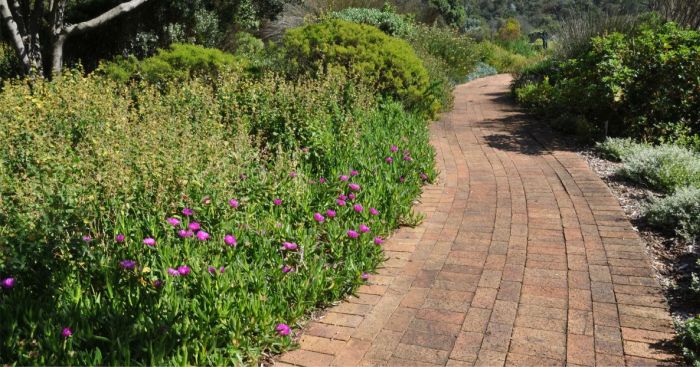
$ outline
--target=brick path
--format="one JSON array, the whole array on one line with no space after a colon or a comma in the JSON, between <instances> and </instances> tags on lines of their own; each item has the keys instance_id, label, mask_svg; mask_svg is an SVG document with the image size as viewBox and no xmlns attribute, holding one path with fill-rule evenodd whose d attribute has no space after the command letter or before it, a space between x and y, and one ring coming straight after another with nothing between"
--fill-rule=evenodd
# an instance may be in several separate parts
<instances>
[{"instance_id":1,"label":"brick path","mask_svg":"<svg viewBox=\"0 0 700 367\"><path fill-rule=\"evenodd\" d=\"M438 183L426 188L417 209L428 216L420 227L400 229L384 246L388 260L369 284L361 287L357 296L333 308L319 321L311 323L301 336L300 349L280 356L277 365L322 366L372 366L571 365L658 365L673 358L660 346L673 337L672 320L639 238L605 184L587 166L586 162L557 142L550 132L528 123L506 98L510 77L501 75L473 81L456 89L455 109L430 127L441 175Z\"/></svg>"}]
</instances>

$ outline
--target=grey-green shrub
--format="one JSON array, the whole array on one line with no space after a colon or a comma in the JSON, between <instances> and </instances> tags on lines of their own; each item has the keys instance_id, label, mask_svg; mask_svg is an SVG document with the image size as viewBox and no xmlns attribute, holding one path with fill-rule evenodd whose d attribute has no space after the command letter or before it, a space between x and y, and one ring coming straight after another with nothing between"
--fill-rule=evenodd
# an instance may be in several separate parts
<instances>
[{"instance_id":1,"label":"grey-green shrub","mask_svg":"<svg viewBox=\"0 0 700 367\"><path fill-rule=\"evenodd\" d=\"M631 155L635 152L647 146L636 142L629 138L609 138L604 141L596 144L596 150L606 158L621 161L623 157L627 157Z\"/></svg>"},{"instance_id":2,"label":"grey-green shrub","mask_svg":"<svg viewBox=\"0 0 700 367\"><path fill-rule=\"evenodd\" d=\"M654 200L647 209L645 216L650 224L662 228L675 228L676 233L690 241L694 240L700 236L700 188L694 187L687 187L679 189L672 194L663 198Z\"/></svg>"},{"instance_id":3,"label":"grey-green shrub","mask_svg":"<svg viewBox=\"0 0 700 367\"><path fill-rule=\"evenodd\" d=\"M370 25L378 28L389 35L399 37L405 37L410 35L415 31L415 27L413 23L406 19L406 17L387 10L374 9L368 8L348 8L340 11L331 13L329 17L340 19L351 22Z\"/></svg>"},{"instance_id":4,"label":"grey-green shrub","mask_svg":"<svg viewBox=\"0 0 700 367\"><path fill-rule=\"evenodd\" d=\"M622 156L623 166L618 172L623 176L636 181L645 183L654 188L668 192L672 192L681 187L691 186L700 188L700 155L682 147L671 145L661 145L655 147L649 146L633 149L630 154Z\"/></svg>"}]
</instances>

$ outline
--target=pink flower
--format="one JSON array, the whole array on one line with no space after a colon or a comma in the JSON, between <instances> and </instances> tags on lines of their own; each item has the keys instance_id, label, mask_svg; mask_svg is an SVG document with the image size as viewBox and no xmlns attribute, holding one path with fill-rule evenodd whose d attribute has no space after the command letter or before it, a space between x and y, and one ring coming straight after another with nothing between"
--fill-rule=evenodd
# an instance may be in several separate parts
<instances>
[{"instance_id":1,"label":"pink flower","mask_svg":"<svg viewBox=\"0 0 700 367\"><path fill-rule=\"evenodd\" d=\"M350 172L350 176L355 176L359 175L359 172L357 170L353 170Z\"/></svg>"},{"instance_id":2,"label":"pink flower","mask_svg":"<svg viewBox=\"0 0 700 367\"><path fill-rule=\"evenodd\" d=\"M383 241L382 237L375 237L374 239L374 243L377 245L380 245L384 243L384 239Z\"/></svg>"},{"instance_id":3,"label":"pink flower","mask_svg":"<svg viewBox=\"0 0 700 367\"><path fill-rule=\"evenodd\" d=\"M123 234L117 234L115 238L115 240L117 243L121 243L125 241L125 235Z\"/></svg>"},{"instance_id":4,"label":"pink flower","mask_svg":"<svg viewBox=\"0 0 700 367\"><path fill-rule=\"evenodd\" d=\"M207 205L211 204L211 198L209 196L205 196L202 200L202 204L203 202L206 206Z\"/></svg>"},{"instance_id":5,"label":"pink flower","mask_svg":"<svg viewBox=\"0 0 700 367\"><path fill-rule=\"evenodd\" d=\"M168 268L167 272L168 272L169 275L175 277L175 276L179 276L180 274L177 269L172 268Z\"/></svg>"},{"instance_id":6,"label":"pink flower","mask_svg":"<svg viewBox=\"0 0 700 367\"><path fill-rule=\"evenodd\" d=\"M367 226L363 224L362 223L359 227L360 232L365 233L369 232L370 230L371 229Z\"/></svg>"},{"instance_id":7,"label":"pink flower","mask_svg":"<svg viewBox=\"0 0 700 367\"><path fill-rule=\"evenodd\" d=\"M390 148L390 151L393 152L397 152L399 150L398 146L394 145L393 144Z\"/></svg>"},{"instance_id":8,"label":"pink flower","mask_svg":"<svg viewBox=\"0 0 700 367\"><path fill-rule=\"evenodd\" d=\"M159 288L163 286L164 285L164 281L157 279L153 281L152 284L154 288Z\"/></svg>"},{"instance_id":9,"label":"pink flower","mask_svg":"<svg viewBox=\"0 0 700 367\"><path fill-rule=\"evenodd\" d=\"M178 231L178 236L182 238L188 238L193 236L194 234L194 232L193 231L181 229L181 230Z\"/></svg>"},{"instance_id":10,"label":"pink flower","mask_svg":"<svg viewBox=\"0 0 700 367\"><path fill-rule=\"evenodd\" d=\"M151 247L156 245L156 240L152 238L145 238L143 241L144 244Z\"/></svg>"},{"instance_id":11,"label":"pink flower","mask_svg":"<svg viewBox=\"0 0 700 367\"><path fill-rule=\"evenodd\" d=\"M223 274L225 272L225 268L226 267L222 266L219 268L219 272Z\"/></svg>"},{"instance_id":12,"label":"pink flower","mask_svg":"<svg viewBox=\"0 0 700 367\"><path fill-rule=\"evenodd\" d=\"M409 162L413 160L410 156L404 156L403 159L405 161L409 161Z\"/></svg>"},{"instance_id":13,"label":"pink flower","mask_svg":"<svg viewBox=\"0 0 700 367\"><path fill-rule=\"evenodd\" d=\"M325 221L325 217L319 213L315 213L313 216L314 220L320 223L323 223Z\"/></svg>"},{"instance_id":14,"label":"pink flower","mask_svg":"<svg viewBox=\"0 0 700 367\"><path fill-rule=\"evenodd\" d=\"M278 206L282 204L282 200L278 198L276 199L274 199L273 202L274 205Z\"/></svg>"},{"instance_id":15,"label":"pink flower","mask_svg":"<svg viewBox=\"0 0 700 367\"><path fill-rule=\"evenodd\" d=\"M178 267L177 271L179 275L186 275L190 274L191 270L188 266L184 265Z\"/></svg>"},{"instance_id":16,"label":"pink flower","mask_svg":"<svg viewBox=\"0 0 700 367\"><path fill-rule=\"evenodd\" d=\"M120 261L120 267L126 270L131 270L135 268L136 262L132 260L124 260Z\"/></svg>"},{"instance_id":17,"label":"pink flower","mask_svg":"<svg viewBox=\"0 0 700 367\"><path fill-rule=\"evenodd\" d=\"M339 199L336 200L337 204L337 205L341 206L345 206L346 204L345 200Z\"/></svg>"},{"instance_id":18,"label":"pink flower","mask_svg":"<svg viewBox=\"0 0 700 367\"><path fill-rule=\"evenodd\" d=\"M86 235L82 237L82 240L87 243L91 242L92 241L92 237L90 235Z\"/></svg>"},{"instance_id":19,"label":"pink flower","mask_svg":"<svg viewBox=\"0 0 700 367\"><path fill-rule=\"evenodd\" d=\"M230 199L228 202L229 206L235 209L239 207L239 202L235 199Z\"/></svg>"},{"instance_id":20,"label":"pink flower","mask_svg":"<svg viewBox=\"0 0 700 367\"><path fill-rule=\"evenodd\" d=\"M208 272L213 275L215 275L217 270L215 267L211 266L208 267Z\"/></svg>"},{"instance_id":21,"label":"pink flower","mask_svg":"<svg viewBox=\"0 0 700 367\"><path fill-rule=\"evenodd\" d=\"M282 272L284 273L288 273L294 270L290 267L286 265L285 264L282 268Z\"/></svg>"},{"instance_id":22,"label":"pink flower","mask_svg":"<svg viewBox=\"0 0 700 367\"><path fill-rule=\"evenodd\" d=\"M355 204L353 207L354 211L358 212L359 213L363 211L364 210L363 206L359 204Z\"/></svg>"},{"instance_id":23,"label":"pink flower","mask_svg":"<svg viewBox=\"0 0 700 367\"><path fill-rule=\"evenodd\" d=\"M186 216L190 216L194 214L194 211L192 209L188 208L184 208L182 211L182 214Z\"/></svg>"},{"instance_id":24,"label":"pink flower","mask_svg":"<svg viewBox=\"0 0 700 367\"><path fill-rule=\"evenodd\" d=\"M229 246L237 246L237 240L235 236L229 234L224 237L224 242Z\"/></svg>"},{"instance_id":25,"label":"pink flower","mask_svg":"<svg viewBox=\"0 0 700 367\"><path fill-rule=\"evenodd\" d=\"M334 218L336 215L337 214L336 211L332 210L331 211L330 209L326 211L326 215L331 218Z\"/></svg>"},{"instance_id":26,"label":"pink flower","mask_svg":"<svg viewBox=\"0 0 700 367\"><path fill-rule=\"evenodd\" d=\"M348 181L349 179L349 177L345 175L342 175L338 178L342 181Z\"/></svg>"},{"instance_id":27,"label":"pink flower","mask_svg":"<svg viewBox=\"0 0 700 367\"><path fill-rule=\"evenodd\" d=\"M181 223L179 219L172 217L166 220L168 223L174 227L178 226Z\"/></svg>"},{"instance_id":28,"label":"pink flower","mask_svg":"<svg viewBox=\"0 0 700 367\"><path fill-rule=\"evenodd\" d=\"M210 237L210 236L207 232L203 231L198 231L196 235L199 240L201 241L205 241L209 239Z\"/></svg>"},{"instance_id":29,"label":"pink flower","mask_svg":"<svg viewBox=\"0 0 700 367\"><path fill-rule=\"evenodd\" d=\"M375 207L374 209L373 207L369 209L369 211L371 215L375 215L375 216L379 214L379 212Z\"/></svg>"},{"instance_id":30,"label":"pink flower","mask_svg":"<svg viewBox=\"0 0 700 367\"><path fill-rule=\"evenodd\" d=\"M423 181L427 181L428 179L428 178L427 174L423 173L422 174L421 172L420 177Z\"/></svg>"},{"instance_id":31,"label":"pink flower","mask_svg":"<svg viewBox=\"0 0 700 367\"><path fill-rule=\"evenodd\" d=\"M64 327L61 332L61 336L66 339L72 336L73 334L73 330L68 327Z\"/></svg>"},{"instance_id":32,"label":"pink flower","mask_svg":"<svg viewBox=\"0 0 700 367\"><path fill-rule=\"evenodd\" d=\"M353 239L355 239L359 237L359 233L353 230L348 230L347 232L347 236Z\"/></svg>"},{"instance_id":33,"label":"pink flower","mask_svg":"<svg viewBox=\"0 0 700 367\"><path fill-rule=\"evenodd\" d=\"M10 289L14 287L16 282L15 278L11 277L10 277L3 279L0 283L1 288Z\"/></svg>"},{"instance_id":34,"label":"pink flower","mask_svg":"<svg viewBox=\"0 0 700 367\"><path fill-rule=\"evenodd\" d=\"M289 173L289 177L292 178L293 178L297 177L297 173L294 171L293 171Z\"/></svg>"},{"instance_id":35,"label":"pink flower","mask_svg":"<svg viewBox=\"0 0 700 367\"><path fill-rule=\"evenodd\" d=\"M391 164L393 162L393 158L391 157L386 157L385 160L386 163Z\"/></svg>"},{"instance_id":36,"label":"pink flower","mask_svg":"<svg viewBox=\"0 0 700 367\"><path fill-rule=\"evenodd\" d=\"M356 195L354 193L350 193L348 196L348 197L350 200L354 200L356 199Z\"/></svg>"},{"instance_id":37,"label":"pink flower","mask_svg":"<svg viewBox=\"0 0 700 367\"><path fill-rule=\"evenodd\" d=\"M327 182L328 181L324 178L323 177L319 178L319 183L320 183L322 184Z\"/></svg>"},{"instance_id":38,"label":"pink flower","mask_svg":"<svg viewBox=\"0 0 700 367\"><path fill-rule=\"evenodd\" d=\"M363 280L367 280L371 277L370 276L369 274L365 272L366 273L362 273L361 278Z\"/></svg>"},{"instance_id":39,"label":"pink flower","mask_svg":"<svg viewBox=\"0 0 700 367\"><path fill-rule=\"evenodd\" d=\"M353 183L351 183L347 186L353 191L359 191L361 189L360 185Z\"/></svg>"},{"instance_id":40,"label":"pink flower","mask_svg":"<svg viewBox=\"0 0 700 367\"><path fill-rule=\"evenodd\" d=\"M289 326L285 324L281 323L277 325L277 326L275 329L278 335L282 336L286 336L290 334L291 330Z\"/></svg>"},{"instance_id":41,"label":"pink flower","mask_svg":"<svg viewBox=\"0 0 700 367\"><path fill-rule=\"evenodd\" d=\"M403 176L402 175L399 179L400 182L403 183L405 182L405 177Z\"/></svg>"},{"instance_id":42,"label":"pink flower","mask_svg":"<svg viewBox=\"0 0 700 367\"><path fill-rule=\"evenodd\" d=\"M338 198L342 200L347 200L348 198L349 197L343 194L340 194Z\"/></svg>"},{"instance_id":43,"label":"pink flower","mask_svg":"<svg viewBox=\"0 0 700 367\"><path fill-rule=\"evenodd\" d=\"M298 245L296 243L284 242L283 244L283 248L284 250L293 251L298 249Z\"/></svg>"},{"instance_id":44,"label":"pink flower","mask_svg":"<svg viewBox=\"0 0 700 367\"><path fill-rule=\"evenodd\" d=\"M192 222L188 224L188 228L192 231L199 231L201 229L201 225L197 222Z\"/></svg>"}]
</instances>

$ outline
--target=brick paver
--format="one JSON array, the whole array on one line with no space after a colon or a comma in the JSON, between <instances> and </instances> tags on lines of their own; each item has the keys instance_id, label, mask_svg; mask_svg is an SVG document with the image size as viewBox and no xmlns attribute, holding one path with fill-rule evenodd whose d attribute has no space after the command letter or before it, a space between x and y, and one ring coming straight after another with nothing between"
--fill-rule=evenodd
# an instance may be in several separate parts
<instances>
[{"instance_id":1,"label":"brick paver","mask_svg":"<svg viewBox=\"0 0 700 367\"><path fill-rule=\"evenodd\" d=\"M279 363L303 366L505 366L589 366L671 364L675 362L666 346L674 333L667 306L638 236L608 188L576 153L568 150L552 132L528 121L507 98L510 76L500 75L474 81L455 88L455 109L431 126L431 139L437 153L437 164L441 174L437 183L426 188L416 209L427 216L421 227L400 229L384 246L389 259L367 285L359 288L358 295L329 310L325 317L308 325L300 341L300 349L279 356Z\"/></svg>"}]
</instances>

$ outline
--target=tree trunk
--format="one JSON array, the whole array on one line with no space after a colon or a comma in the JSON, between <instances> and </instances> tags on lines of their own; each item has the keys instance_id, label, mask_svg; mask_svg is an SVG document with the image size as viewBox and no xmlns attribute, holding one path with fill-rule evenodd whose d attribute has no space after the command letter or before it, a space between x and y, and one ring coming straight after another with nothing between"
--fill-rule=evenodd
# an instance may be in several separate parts
<instances>
[{"instance_id":1,"label":"tree trunk","mask_svg":"<svg viewBox=\"0 0 700 367\"><path fill-rule=\"evenodd\" d=\"M60 33L55 39L52 46L52 73L56 74L61 72L63 63L63 48L68 35L61 34Z\"/></svg>"},{"instance_id":2,"label":"tree trunk","mask_svg":"<svg viewBox=\"0 0 700 367\"><path fill-rule=\"evenodd\" d=\"M14 18L7 0L0 0L0 13L7 28L13 46L23 66L25 73L30 74L32 71L33 63L29 55L28 49L17 23Z\"/></svg>"}]
</instances>

